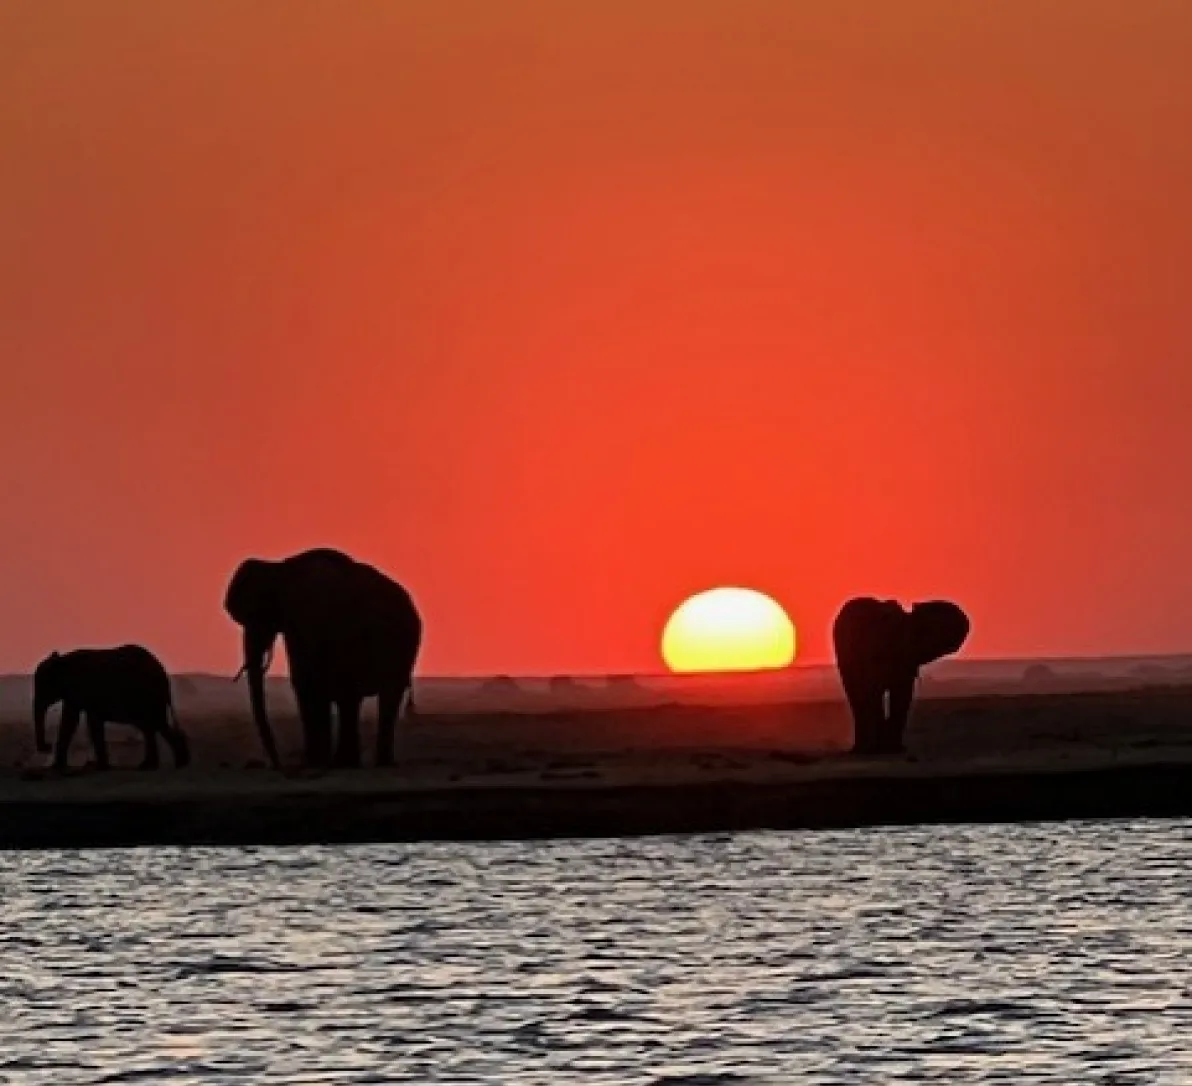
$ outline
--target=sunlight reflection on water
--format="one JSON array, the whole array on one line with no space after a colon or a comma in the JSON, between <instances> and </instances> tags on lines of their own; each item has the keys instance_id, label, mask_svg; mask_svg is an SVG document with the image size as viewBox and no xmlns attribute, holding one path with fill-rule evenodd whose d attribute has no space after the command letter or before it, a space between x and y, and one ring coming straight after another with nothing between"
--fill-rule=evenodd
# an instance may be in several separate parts
<instances>
[{"instance_id":1,"label":"sunlight reflection on water","mask_svg":"<svg viewBox=\"0 0 1192 1086\"><path fill-rule=\"evenodd\" d=\"M60 1084L127 1081L297 1083L756 1083L1021 1082L1186 1083L1192 1080L1192 1006L1188 962L1192 823L1185 821L754 834L578 842L276 849L161 849L0 854L4 891L0 1082Z\"/></svg>"}]
</instances>

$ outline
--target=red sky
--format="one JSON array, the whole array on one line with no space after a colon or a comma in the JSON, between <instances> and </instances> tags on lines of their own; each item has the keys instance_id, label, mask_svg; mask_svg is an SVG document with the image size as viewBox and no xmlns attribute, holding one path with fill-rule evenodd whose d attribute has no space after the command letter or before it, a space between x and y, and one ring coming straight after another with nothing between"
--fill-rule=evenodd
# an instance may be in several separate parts
<instances>
[{"instance_id":1,"label":"red sky","mask_svg":"<svg viewBox=\"0 0 1192 1086\"><path fill-rule=\"evenodd\" d=\"M175 667L235 670L238 638L219 608L225 581L240 558L335 544L383 567L411 588L427 618L426 672L654 670L663 619L690 591L725 582L771 591L799 624L805 660L823 659L832 612L847 595L954 596L972 611L974 656L1181 651L1192 645L1192 7L1183 0L1007 0L994 4L726 0L323 2L15 0L0 7L0 505L0 669L26 669L52 647L143 640Z\"/></svg>"}]
</instances>

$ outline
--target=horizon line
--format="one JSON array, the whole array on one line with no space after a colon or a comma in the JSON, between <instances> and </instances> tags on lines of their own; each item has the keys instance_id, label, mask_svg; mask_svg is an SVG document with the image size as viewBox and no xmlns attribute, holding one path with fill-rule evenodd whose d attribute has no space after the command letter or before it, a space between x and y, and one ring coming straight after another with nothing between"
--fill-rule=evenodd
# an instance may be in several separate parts
<instances>
[{"instance_id":1,"label":"horizon line","mask_svg":"<svg viewBox=\"0 0 1192 1086\"><path fill-rule=\"evenodd\" d=\"M417 675L421 681L455 681L470 682L507 678L517 681L547 681L558 678L579 679L599 679L622 678L654 680L745 680L777 677L799 672L835 668L832 661L817 663L796 663L780 668L696 672L638 671L514 672L499 671ZM1099 655L999 656L960 656L937 662L947 667L968 664L1006 665L1063 663L1067 664L1145 661L1192 661L1192 650L1181 653L1130 653ZM194 677L225 678L231 683L233 674L204 670L180 670L169 672L174 677ZM31 677L32 671L0 671L0 678ZM288 679L288 672L277 672L266 678Z\"/></svg>"}]
</instances>

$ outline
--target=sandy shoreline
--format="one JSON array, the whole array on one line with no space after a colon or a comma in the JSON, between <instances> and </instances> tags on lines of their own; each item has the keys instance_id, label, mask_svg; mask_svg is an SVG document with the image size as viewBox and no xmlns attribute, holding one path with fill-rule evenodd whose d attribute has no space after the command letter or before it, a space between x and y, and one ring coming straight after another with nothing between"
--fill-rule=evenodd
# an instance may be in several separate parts
<instances>
[{"instance_id":1,"label":"sandy shoreline","mask_svg":"<svg viewBox=\"0 0 1192 1086\"><path fill-rule=\"evenodd\" d=\"M0 848L78 848L147 845L261 845L515 839L633 835L771 829L812 829L955 822L1024 821L1078 818L1170 817L1192 815L1192 761L1164 763L1147 761L1095 767L1037 768L990 767L984 771L830 773L777 783L714 781L699 783L394 789L378 786L378 782L285 781L253 787L211 787L213 782L130 794L111 788L22 789L0 802Z\"/></svg>"},{"instance_id":2,"label":"sandy shoreline","mask_svg":"<svg viewBox=\"0 0 1192 1086\"><path fill-rule=\"evenodd\" d=\"M930 699L917 706L906 758L863 760L844 755L848 721L840 702L738 706L677 706L546 714L446 714L418 718L404 731L401 766L310 776L251 767L259 756L247 721L234 714L189 717L197 764L183 771L74 771L62 778L36 770L27 729L11 720L0 731L0 809L0 848L148 845L247 845L533 838L1070 818L1192 815L1192 686L1124 691ZM113 745L118 762L132 766L140 754L134 734ZM296 750L292 721L278 720L284 748Z\"/></svg>"}]
</instances>

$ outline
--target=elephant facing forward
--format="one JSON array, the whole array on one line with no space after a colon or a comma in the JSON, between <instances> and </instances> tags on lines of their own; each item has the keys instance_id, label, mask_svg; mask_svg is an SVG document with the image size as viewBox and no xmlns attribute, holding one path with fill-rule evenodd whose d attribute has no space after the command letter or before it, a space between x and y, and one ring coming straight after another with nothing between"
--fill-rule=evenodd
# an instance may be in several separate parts
<instances>
[{"instance_id":1,"label":"elephant facing forward","mask_svg":"<svg viewBox=\"0 0 1192 1086\"><path fill-rule=\"evenodd\" d=\"M396 723L410 691L422 635L422 620L407 590L378 570L333 549L314 549L277 561L252 558L243 562L234 573L225 596L225 611L243 630L243 672L247 675L252 713L267 756L275 768L281 764L267 713L264 680L278 635L283 639L302 727L305 763L313 767L361 765L360 710L362 699L374 696L378 699L377 765L393 763ZM338 724L334 754L332 750L332 707Z\"/></svg>"},{"instance_id":2,"label":"elephant facing forward","mask_svg":"<svg viewBox=\"0 0 1192 1086\"><path fill-rule=\"evenodd\" d=\"M854 752L861 754L893 753L901 750L920 667L959 650L969 635L970 621L964 611L954 603L943 601L915 602L908 613L898 602L858 597L845 603L835 620L832 633L838 669L854 720L855 732Z\"/></svg>"},{"instance_id":3,"label":"elephant facing forward","mask_svg":"<svg viewBox=\"0 0 1192 1086\"><path fill-rule=\"evenodd\" d=\"M54 752L54 768L66 769L70 744L83 715L86 719L86 726L98 768L109 768L105 729L106 722L134 725L144 734L145 748L141 768L150 769L159 766L158 735L170 746L175 767L183 767L190 761L189 742L179 726L173 706L170 679L163 665L148 649L132 644L112 648L81 649L61 654L54 652L40 663L34 672L34 726L36 747L41 754L51 750L46 734L46 719L49 709L61 701L62 709Z\"/></svg>"}]
</instances>

